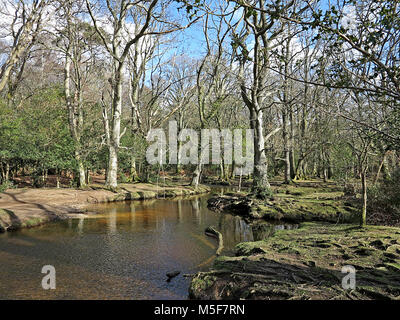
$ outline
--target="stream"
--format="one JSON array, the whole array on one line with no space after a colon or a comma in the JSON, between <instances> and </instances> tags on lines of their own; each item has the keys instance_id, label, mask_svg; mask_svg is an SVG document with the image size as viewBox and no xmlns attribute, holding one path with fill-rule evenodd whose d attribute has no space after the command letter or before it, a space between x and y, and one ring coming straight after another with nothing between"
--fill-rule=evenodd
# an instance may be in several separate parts
<instances>
[{"instance_id":1,"label":"stream","mask_svg":"<svg viewBox=\"0 0 400 320\"><path fill-rule=\"evenodd\" d=\"M265 224L262 228L249 225L238 216L213 212L207 209L207 200L210 195L183 198L136 201L94 205L89 208L98 214L80 218L61 221L35 228L0 234L0 299L187 299L190 278L182 276L209 269L213 262L218 244L216 239L204 235L205 227L214 226L223 234L224 244L224 254L231 255L236 244L240 242L258 240L271 234L277 229L287 228L291 226ZM41 285L42 279L45 275L40 272L45 265L53 265L56 271L56 290L44 290ZM165 273L180 270L180 275L168 282Z\"/></svg>"}]
</instances>

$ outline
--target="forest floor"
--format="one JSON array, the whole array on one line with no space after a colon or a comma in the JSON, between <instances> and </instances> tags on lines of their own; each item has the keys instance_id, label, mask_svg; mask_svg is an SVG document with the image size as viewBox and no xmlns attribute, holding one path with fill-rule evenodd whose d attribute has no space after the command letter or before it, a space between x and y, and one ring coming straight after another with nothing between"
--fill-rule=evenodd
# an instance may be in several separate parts
<instances>
[{"instance_id":1,"label":"forest floor","mask_svg":"<svg viewBox=\"0 0 400 320\"><path fill-rule=\"evenodd\" d=\"M381 226L368 226L360 229L356 223L360 213L359 202L354 197L346 196L336 184L314 181L309 181L288 185L273 185L274 194L266 200L256 199L244 193L235 193L214 197L209 200L209 208L216 211L227 212L240 215L250 223L259 224L263 221L277 220L298 223L298 229L276 231L273 235L260 241L237 244L234 257L221 256L216 259L210 272L201 272L195 275L191 283L189 292L192 299L353 299L400 299L400 228ZM343 290L342 280L348 273L342 273L342 267L350 265L356 269L356 285L354 289Z\"/></svg>"},{"instance_id":2,"label":"forest floor","mask_svg":"<svg viewBox=\"0 0 400 320\"><path fill-rule=\"evenodd\" d=\"M83 214L92 214L85 209L89 204L107 202L111 202L129 200L141 200L145 199L171 197L204 193L209 192L209 188L204 186L200 186L196 189L189 186L175 185L164 187L151 184L138 183L134 184L120 184L117 190L114 192L107 189L102 184L91 184L86 190L63 188L46 188L34 189L36 188L9 189L0 194L0 232L11 231L27 227L34 227L52 221L80 216Z\"/></svg>"},{"instance_id":3,"label":"forest floor","mask_svg":"<svg viewBox=\"0 0 400 320\"><path fill-rule=\"evenodd\" d=\"M236 247L236 257L221 256L216 259L210 272L201 272L195 275L190 285L190 298L195 299L342 299L348 300L369 299L400 299L400 229L392 227L371 226L361 229L352 225L305 222L296 230L279 230L273 236L262 241L242 243ZM342 288L342 280L348 273L342 273L342 267L349 265L355 267L355 288L346 290Z\"/></svg>"},{"instance_id":4,"label":"forest floor","mask_svg":"<svg viewBox=\"0 0 400 320\"><path fill-rule=\"evenodd\" d=\"M271 187L273 195L264 200L253 197L246 192L242 192L228 193L223 196L215 196L209 200L209 208L215 211L226 212L237 214L250 221L256 219L275 220L289 222L315 221L336 222L353 222L357 220L360 210L358 207L359 201L353 196L346 196L343 191L343 187L331 182L331 183L314 180L308 181L300 181L290 185L286 185L281 183L273 183Z\"/></svg>"}]
</instances>

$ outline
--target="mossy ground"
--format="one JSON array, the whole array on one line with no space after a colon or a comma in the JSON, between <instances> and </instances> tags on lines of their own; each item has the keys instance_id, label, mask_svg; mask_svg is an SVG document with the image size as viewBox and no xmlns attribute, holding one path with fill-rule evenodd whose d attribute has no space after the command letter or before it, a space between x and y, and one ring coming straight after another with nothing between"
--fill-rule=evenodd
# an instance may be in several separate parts
<instances>
[{"instance_id":1,"label":"mossy ground","mask_svg":"<svg viewBox=\"0 0 400 320\"><path fill-rule=\"evenodd\" d=\"M213 268L210 272L198 274L193 280L190 292L192 298L227 299L233 298L258 299L400 299L400 229L391 227L371 226L361 229L352 225L344 224L340 225L313 223L303 223L298 229L277 231L273 236L262 241L242 243L236 247L236 257L221 257L216 260ZM352 290L344 290L341 284L343 276L342 267L350 264L356 271L356 288ZM207 286L200 284L208 278ZM210 279L214 280L210 286Z\"/></svg>"},{"instance_id":2,"label":"mossy ground","mask_svg":"<svg viewBox=\"0 0 400 320\"><path fill-rule=\"evenodd\" d=\"M360 211L355 200L345 196L341 187L333 183L324 183L316 181L302 181L295 184L287 185L280 184L272 186L274 195L270 199L264 200L255 199L250 195L244 193L234 194L219 198L223 201L215 201L220 207L217 206L213 208L228 212L232 211L237 214L249 215L254 218L262 218L266 220L281 220L291 222L316 221L341 222L353 222L357 220ZM241 209L247 200L248 210ZM235 206L240 210L235 210Z\"/></svg>"},{"instance_id":3,"label":"mossy ground","mask_svg":"<svg viewBox=\"0 0 400 320\"><path fill-rule=\"evenodd\" d=\"M236 257L220 257L216 259L211 272L199 273L194 277L190 290L190 297L196 299L357 299L400 299L400 228L377 226L358 227L357 223L360 212L357 199L346 197L341 187L333 183L325 183L317 181L301 181L291 185L274 184L272 188L274 195L266 200L259 200L246 193L228 195L210 199L209 208L241 215L250 221L275 220L279 220L300 223L299 228L291 230L279 230L273 235L261 241L240 243L235 249ZM352 290L342 289L342 266L352 265L356 271L356 288ZM207 278L207 284L202 283Z\"/></svg>"}]
</instances>

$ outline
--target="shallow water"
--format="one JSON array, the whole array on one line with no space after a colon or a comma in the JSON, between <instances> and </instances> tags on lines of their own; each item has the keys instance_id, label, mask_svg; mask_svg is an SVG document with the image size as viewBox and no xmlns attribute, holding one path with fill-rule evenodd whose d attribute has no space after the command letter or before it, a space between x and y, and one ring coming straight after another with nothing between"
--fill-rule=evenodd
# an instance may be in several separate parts
<instances>
[{"instance_id":1,"label":"shallow water","mask_svg":"<svg viewBox=\"0 0 400 320\"><path fill-rule=\"evenodd\" d=\"M224 238L225 254L231 254L233 248L239 242L257 240L270 234L276 229L286 226L276 226L252 227L237 216L216 213L207 209L208 195L188 198L163 200L137 201L96 205L91 210L100 213L89 217L48 224L41 227L0 235L0 299L187 299L190 278L185 278L182 274L192 274L210 267L215 257L217 241L204 234L205 228L212 225L221 231ZM56 270L56 290L42 290L41 281L44 276L41 272L43 265L53 265ZM182 273L170 282L166 282L165 273L178 270Z\"/></svg>"}]
</instances>

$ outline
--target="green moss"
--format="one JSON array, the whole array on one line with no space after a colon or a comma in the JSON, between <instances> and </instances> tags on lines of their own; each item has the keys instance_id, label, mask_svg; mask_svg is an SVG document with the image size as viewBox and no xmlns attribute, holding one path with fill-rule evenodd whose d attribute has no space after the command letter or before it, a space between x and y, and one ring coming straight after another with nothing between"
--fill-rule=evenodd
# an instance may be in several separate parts
<instances>
[{"instance_id":1,"label":"green moss","mask_svg":"<svg viewBox=\"0 0 400 320\"><path fill-rule=\"evenodd\" d=\"M197 291L202 290L204 291L210 288L214 283L216 279L216 277L214 276L207 275L203 277L198 276L193 278L191 283L190 286L192 291Z\"/></svg>"},{"instance_id":2,"label":"green moss","mask_svg":"<svg viewBox=\"0 0 400 320\"><path fill-rule=\"evenodd\" d=\"M0 207L0 218L3 217L11 215L9 214L14 214L11 210L5 209L1 209Z\"/></svg>"},{"instance_id":3,"label":"green moss","mask_svg":"<svg viewBox=\"0 0 400 320\"><path fill-rule=\"evenodd\" d=\"M139 200L141 197L141 195L137 192L130 192L130 199L128 200Z\"/></svg>"},{"instance_id":4,"label":"green moss","mask_svg":"<svg viewBox=\"0 0 400 320\"><path fill-rule=\"evenodd\" d=\"M400 272L400 263L385 263L386 268L389 270L391 270L395 272Z\"/></svg>"},{"instance_id":5,"label":"green moss","mask_svg":"<svg viewBox=\"0 0 400 320\"><path fill-rule=\"evenodd\" d=\"M276 231L274 235L262 241L243 243L236 245L236 257L220 257L215 260L212 272L202 274L201 279L208 275L216 276L215 285L207 293L213 292L214 296L206 296L210 298L222 297L229 298L223 288L229 288L233 298L253 298L262 297L282 299L392 299L400 297L400 255L397 247L400 240L400 229L390 227L368 226L362 229L349 224L340 224L336 225L325 223L305 222L297 229ZM355 290L350 291L344 291L341 286L341 280L343 276L340 269L345 265L353 265L357 271L357 285ZM198 296L203 294L200 289ZM302 284L300 289L298 283Z\"/></svg>"},{"instance_id":6,"label":"green moss","mask_svg":"<svg viewBox=\"0 0 400 320\"><path fill-rule=\"evenodd\" d=\"M296 187L288 186L284 189L277 189L281 191L272 201L258 202L258 209L262 217L267 220L282 220L298 222L305 221L318 221L341 222L352 222L356 220L358 215L358 210L350 205L343 198L343 192L339 191L308 187Z\"/></svg>"},{"instance_id":7,"label":"green moss","mask_svg":"<svg viewBox=\"0 0 400 320\"><path fill-rule=\"evenodd\" d=\"M36 217L32 217L22 223L21 226L23 229L24 227L28 228L40 225L49 220L45 218Z\"/></svg>"},{"instance_id":8,"label":"green moss","mask_svg":"<svg viewBox=\"0 0 400 320\"><path fill-rule=\"evenodd\" d=\"M250 193L247 198L252 201L252 208L257 214L252 215L253 218L261 217L266 220L282 220L292 222L315 221L321 221L347 223L352 223L358 220L359 211L344 195L340 188L333 184L325 184L308 181L299 183L295 185L280 185L274 187L274 196L267 200L257 199ZM224 207L215 209L231 212L240 211L236 214L245 214L243 210L235 210L237 194L228 194L224 196ZM221 202L215 201L217 203L221 206Z\"/></svg>"},{"instance_id":9,"label":"green moss","mask_svg":"<svg viewBox=\"0 0 400 320\"><path fill-rule=\"evenodd\" d=\"M10 210L2 209L0 209L0 232L10 231L14 231L23 228L28 228L40 225L44 223L45 222L49 221L49 217L28 217L24 219L21 221L17 218L16 217L15 213Z\"/></svg>"},{"instance_id":10,"label":"green moss","mask_svg":"<svg viewBox=\"0 0 400 320\"><path fill-rule=\"evenodd\" d=\"M236 246L235 251L236 249L236 254L240 256L247 256L260 253L266 253L266 251L263 247L265 246L265 241L258 241L256 242L246 242L240 243Z\"/></svg>"}]
</instances>

